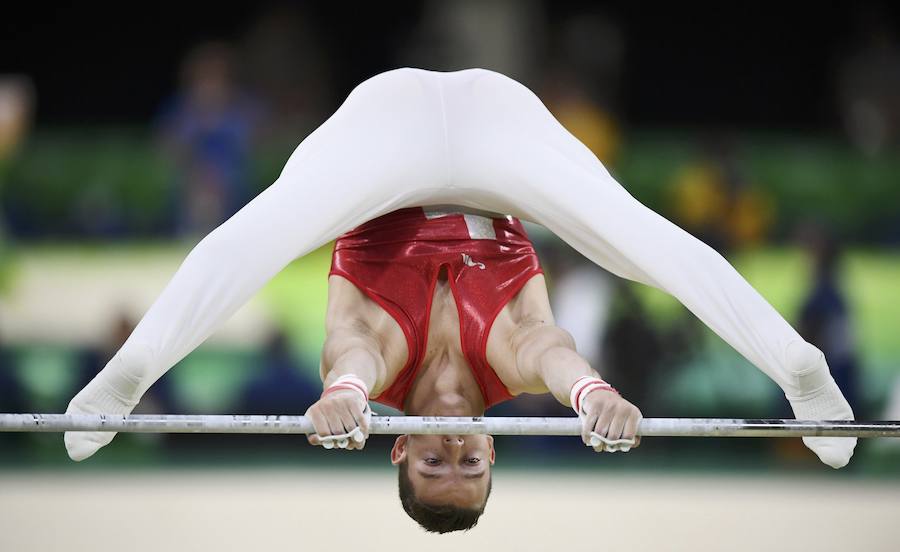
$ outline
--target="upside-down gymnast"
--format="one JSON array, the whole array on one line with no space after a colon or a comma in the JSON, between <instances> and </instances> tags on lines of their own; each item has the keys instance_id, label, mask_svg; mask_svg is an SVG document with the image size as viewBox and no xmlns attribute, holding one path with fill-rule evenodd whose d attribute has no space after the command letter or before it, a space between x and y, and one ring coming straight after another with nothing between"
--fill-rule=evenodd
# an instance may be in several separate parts
<instances>
[{"instance_id":1,"label":"upside-down gymnast","mask_svg":"<svg viewBox=\"0 0 900 552\"><path fill-rule=\"evenodd\" d=\"M560 125L528 88L498 73L477 69L446 73L401 68L375 76L355 88L341 107L298 146L274 184L198 243L115 357L68 405L69 414L126 414L161 375L207 338L217 327L288 263L337 238L328 287L327 336L322 355L323 397L307 410L317 432L308 441L331 448L361 449L368 435L369 399L396 407L411 415L481 416L488 407L522 393L552 393L559 402L573 407L582 421L582 439L596 450L625 451L638 444L639 410L615 392L577 353L572 338L554 323L540 266L519 218L541 224L597 264L617 275L667 291L782 388L798 419L851 420L853 413L831 376L822 352L807 342L715 251L635 200L610 175L594 155ZM474 526L490 494L491 436L401 436L396 439L390 458L398 467L403 508L426 529L442 532ZM856 438L804 438L804 443L832 468L844 466L852 455ZM110 442L113 433L72 431L64 436L69 456L82 461Z\"/></svg>"}]
</instances>

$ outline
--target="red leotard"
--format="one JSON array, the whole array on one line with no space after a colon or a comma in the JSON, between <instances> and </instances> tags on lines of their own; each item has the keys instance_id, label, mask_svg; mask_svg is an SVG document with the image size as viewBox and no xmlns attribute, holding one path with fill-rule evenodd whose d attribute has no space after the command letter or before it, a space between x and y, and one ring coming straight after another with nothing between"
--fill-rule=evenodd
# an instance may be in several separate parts
<instances>
[{"instance_id":1,"label":"red leotard","mask_svg":"<svg viewBox=\"0 0 900 552\"><path fill-rule=\"evenodd\" d=\"M531 277L542 272L537 256L522 224L514 217L492 218L456 213L451 214L426 211L418 207L398 210L370 221L344 234L335 243L330 274L346 278L393 317L402 329L408 344L408 362L390 386L372 400L402 410L409 390L414 382L425 355L432 296L441 267L446 267L450 286L458 309L462 350L480 387L487 408L513 397L486 360L487 337L494 319Z\"/></svg>"}]
</instances>

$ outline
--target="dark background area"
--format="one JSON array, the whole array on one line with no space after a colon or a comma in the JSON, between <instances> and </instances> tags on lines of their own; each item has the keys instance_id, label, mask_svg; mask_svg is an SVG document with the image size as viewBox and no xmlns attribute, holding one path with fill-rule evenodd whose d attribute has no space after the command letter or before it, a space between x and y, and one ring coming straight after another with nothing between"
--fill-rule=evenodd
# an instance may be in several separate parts
<instances>
[{"instance_id":1,"label":"dark background area","mask_svg":"<svg viewBox=\"0 0 900 552\"><path fill-rule=\"evenodd\" d=\"M656 125L768 127L830 130L837 127L832 89L834 63L860 35L895 27L900 15L898 4L845 2L831 3L676 4L639 3L547 2L541 5L549 22L597 10L618 21L626 38L621 105L630 125ZM72 124L137 123L150 118L178 79L173 70L189 46L207 39L237 40L251 19L280 4L269 2L224 4L163 2L150 4L71 4L15 3L4 7L0 27L0 72L30 74L38 92L37 123ZM422 9L420 2L358 3L351 4L318 2L290 5L305 14L312 37L330 61L338 98L366 77L396 66L394 52L409 34Z\"/></svg>"}]
</instances>

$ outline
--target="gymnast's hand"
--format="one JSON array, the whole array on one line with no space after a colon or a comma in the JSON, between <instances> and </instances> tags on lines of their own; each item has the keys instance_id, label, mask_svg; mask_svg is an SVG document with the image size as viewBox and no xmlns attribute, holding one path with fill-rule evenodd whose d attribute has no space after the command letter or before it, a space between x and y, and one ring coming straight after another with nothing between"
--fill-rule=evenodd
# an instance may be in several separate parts
<instances>
[{"instance_id":1,"label":"gymnast's hand","mask_svg":"<svg viewBox=\"0 0 900 552\"><path fill-rule=\"evenodd\" d=\"M636 434L642 418L640 410L613 390L598 389L587 394L581 401L580 418L582 422L582 437L585 445L590 446L597 452L626 452L640 445L640 437Z\"/></svg>"},{"instance_id":2,"label":"gymnast's hand","mask_svg":"<svg viewBox=\"0 0 900 552\"><path fill-rule=\"evenodd\" d=\"M351 389L337 389L326 393L307 410L305 414L312 422L317 433L306 436L311 445L319 445L329 449L334 448L350 450L360 450L364 448L365 442L369 435L369 425L371 418L371 410L364 396L358 392Z\"/></svg>"}]
</instances>

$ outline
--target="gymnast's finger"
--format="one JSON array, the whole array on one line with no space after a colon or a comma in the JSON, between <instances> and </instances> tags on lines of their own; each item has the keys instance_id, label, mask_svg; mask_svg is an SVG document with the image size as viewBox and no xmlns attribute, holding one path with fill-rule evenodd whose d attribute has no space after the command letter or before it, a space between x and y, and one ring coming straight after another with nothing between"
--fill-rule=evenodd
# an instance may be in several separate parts
<instances>
[{"instance_id":1,"label":"gymnast's finger","mask_svg":"<svg viewBox=\"0 0 900 552\"><path fill-rule=\"evenodd\" d=\"M316 408L312 408L307 411L308 418L312 421L315 433L307 435L308 442L313 445L320 445L321 441L320 437L331 435L331 434L327 420L323 414Z\"/></svg>"},{"instance_id":2,"label":"gymnast's finger","mask_svg":"<svg viewBox=\"0 0 900 552\"><path fill-rule=\"evenodd\" d=\"M363 439L366 440L369 436L369 423L371 415L369 405L365 404L362 411L358 411L354 410L354 417L358 426L362 432Z\"/></svg>"},{"instance_id":3,"label":"gymnast's finger","mask_svg":"<svg viewBox=\"0 0 900 552\"><path fill-rule=\"evenodd\" d=\"M628 412L625 408L619 407L614 410L614 412L606 437L611 440L618 440L622 438L623 431L628 420Z\"/></svg>"},{"instance_id":4,"label":"gymnast's finger","mask_svg":"<svg viewBox=\"0 0 900 552\"><path fill-rule=\"evenodd\" d=\"M632 448L639 446L640 438L637 434L641 419L641 416L639 412L634 412L629 415L622 433L622 438L634 440L634 444Z\"/></svg>"},{"instance_id":5,"label":"gymnast's finger","mask_svg":"<svg viewBox=\"0 0 900 552\"><path fill-rule=\"evenodd\" d=\"M354 415L358 426L358 431L354 437L354 448L359 450L363 449L369 436L369 415L365 413L359 413ZM368 405L366 407L368 410Z\"/></svg>"},{"instance_id":6,"label":"gymnast's finger","mask_svg":"<svg viewBox=\"0 0 900 552\"><path fill-rule=\"evenodd\" d=\"M591 434L594 430L599 414L594 412L588 413L581 412L580 417L582 424L582 433L581 431L582 439L584 444L590 446L591 440Z\"/></svg>"},{"instance_id":7,"label":"gymnast's finger","mask_svg":"<svg viewBox=\"0 0 900 552\"><path fill-rule=\"evenodd\" d=\"M349 405L341 409L339 413L339 418L342 425L342 430L339 434L348 434L359 426Z\"/></svg>"},{"instance_id":8,"label":"gymnast's finger","mask_svg":"<svg viewBox=\"0 0 900 552\"><path fill-rule=\"evenodd\" d=\"M360 448L360 444L355 437L361 432L359 425L353 412L353 407L348 407L342 414L341 419L345 430L343 433L348 435L346 446L342 447L348 450L356 450Z\"/></svg>"},{"instance_id":9,"label":"gymnast's finger","mask_svg":"<svg viewBox=\"0 0 900 552\"><path fill-rule=\"evenodd\" d=\"M611 405L609 405L604 408L593 429L594 432L603 437L609 437L608 435L610 426L616 414L616 409Z\"/></svg>"},{"instance_id":10,"label":"gymnast's finger","mask_svg":"<svg viewBox=\"0 0 900 552\"><path fill-rule=\"evenodd\" d=\"M347 430L344 429L344 425L341 408L331 404L331 408L329 414L325 417L329 428L328 435L335 436L347 433Z\"/></svg>"}]
</instances>

